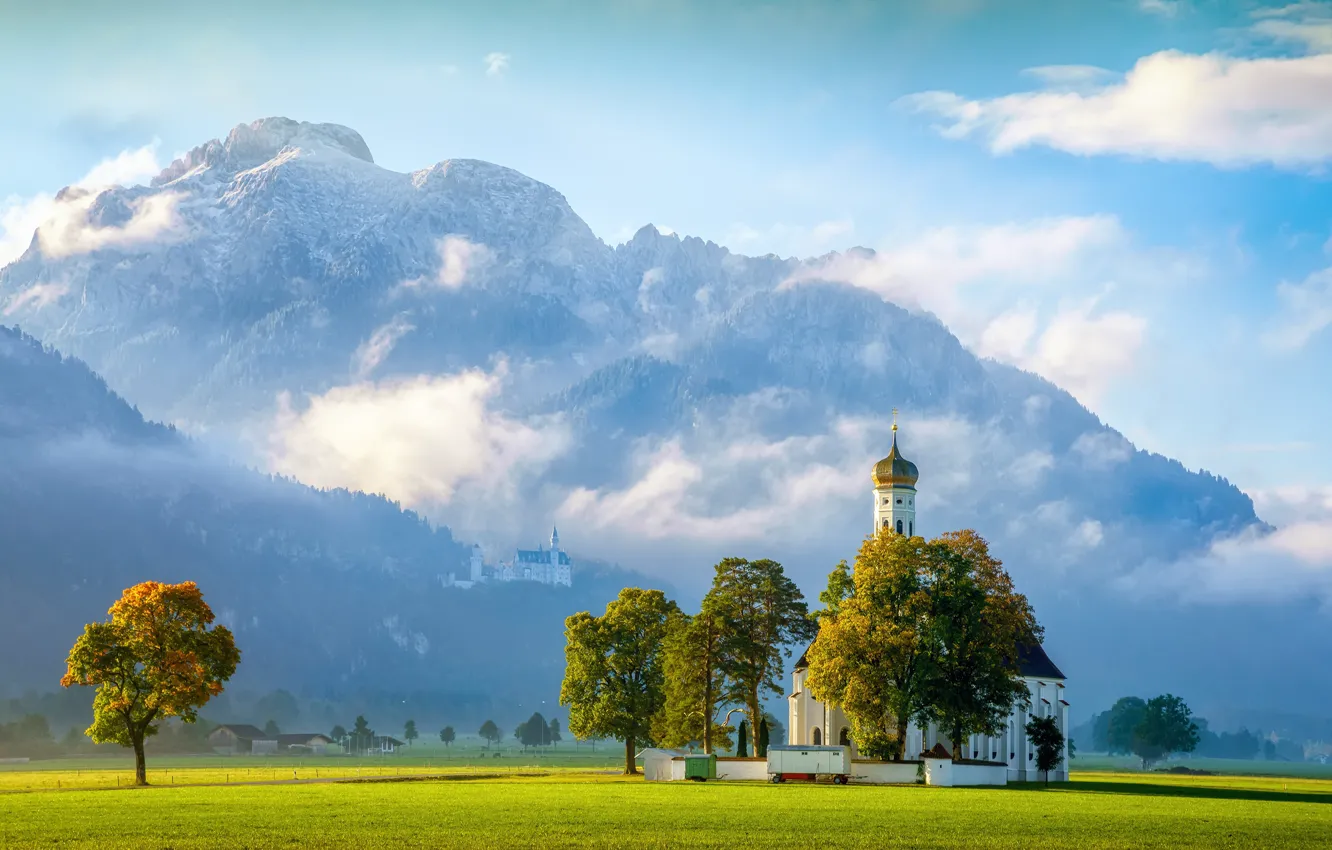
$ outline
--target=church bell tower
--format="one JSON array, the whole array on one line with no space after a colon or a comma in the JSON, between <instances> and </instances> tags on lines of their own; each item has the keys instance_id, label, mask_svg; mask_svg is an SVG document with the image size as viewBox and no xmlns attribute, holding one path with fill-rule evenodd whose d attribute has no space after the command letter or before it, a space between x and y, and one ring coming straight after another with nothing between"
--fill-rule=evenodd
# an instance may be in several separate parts
<instances>
[{"instance_id":1,"label":"church bell tower","mask_svg":"<svg viewBox=\"0 0 1332 850\"><path fill-rule=\"evenodd\" d=\"M890 453L876 464L871 475L874 486L874 526L876 533L883 528L889 528L897 533L916 537L915 520L915 501L918 472L916 465L900 455L897 443L897 410L893 409L893 443Z\"/></svg>"}]
</instances>

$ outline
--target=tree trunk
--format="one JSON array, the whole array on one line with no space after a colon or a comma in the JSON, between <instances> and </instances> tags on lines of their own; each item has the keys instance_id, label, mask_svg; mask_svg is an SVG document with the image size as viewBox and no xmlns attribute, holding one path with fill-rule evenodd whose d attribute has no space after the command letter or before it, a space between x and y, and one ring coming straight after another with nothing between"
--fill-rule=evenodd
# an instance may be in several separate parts
<instances>
[{"instance_id":1,"label":"tree trunk","mask_svg":"<svg viewBox=\"0 0 1332 850\"><path fill-rule=\"evenodd\" d=\"M905 760L908 723L903 719L899 718L897 722L897 735L898 745L896 757L896 761L900 762Z\"/></svg>"},{"instance_id":2,"label":"tree trunk","mask_svg":"<svg viewBox=\"0 0 1332 850\"><path fill-rule=\"evenodd\" d=\"M960 727L954 727L951 739L953 750L952 756L954 760L964 759L962 733Z\"/></svg>"},{"instance_id":3,"label":"tree trunk","mask_svg":"<svg viewBox=\"0 0 1332 850\"><path fill-rule=\"evenodd\" d=\"M131 731L131 736L135 757L135 785L140 786L145 786L148 784L146 778L146 764L144 748L144 733Z\"/></svg>"},{"instance_id":4,"label":"tree trunk","mask_svg":"<svg viewBox=\"0 0 1332 850\"><path fill-rule=\"evenodd\" d=\"M761 708L758 696L758 690L756 687L750 695L750 729L751 745L750 752L757 754L758 750L759 730L759 724ZM824 733L824 741L827 742L827 731L825 728Z\"/></svg>"},{"instance_id":5,"label":"tree trunk","mask_svg":"<svg viewBox=\"0 0 1332 850\"><path fill-rule=\"evenodd\" d=\"M712 720L714 709L713 680L710 668L706 673L704 703L704 715L703 748L705 754L713 753L712 728Z\"/></svg>"},{"instance_id":6,"label":"tree trunk","mask_svg":"<svg viewBox=\"0 0 1332 850\"><path fill-rule=\"evenodd\" d=\"M634 745L635 740L632 736L625 739L626 766L624 771L625 775L636 775L637 773L635 760Z\"/></svg>"}]
</instances>

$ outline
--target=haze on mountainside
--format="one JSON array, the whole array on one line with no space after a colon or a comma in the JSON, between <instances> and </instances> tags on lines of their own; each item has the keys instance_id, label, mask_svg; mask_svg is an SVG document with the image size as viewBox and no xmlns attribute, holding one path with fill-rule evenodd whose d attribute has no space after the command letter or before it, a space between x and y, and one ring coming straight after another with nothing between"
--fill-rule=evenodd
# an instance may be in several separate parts
<instances>
[{"instance_id":1,"label":"haze on mountainside","mask_svg":"<svg viewBox=\"0 0 1332 850\"><path fill-rule=\"evenodd\" d=\"M175 423L244 460L311 484L382 492L472 536L506 545L537 537L556 518L575 551L625 562L696 594L717 557L734 554L781 559L812 598L835 561L851 555L868 529L869 467L889 446L890 409L902 409L902 449L920 466L920 520L926 534L971 525L987 537L1036 606L1053 657L1078 674L1078 700L1090 711L1127 691L1185 690L1203 707L1234 705L1297 674L1315 647L1303 606L1180 605L1180 570L1220 540L1264 531L1249 498L1224 480L1138 449L1049 381L969 352L938 320L836 279L837 256L807 260L740 256L712 243L644 229L614 248L598 239L557 191L510 169L473 160L447 160L407 175L379 168L361 135L345 127L272 118L241 126L174 161L148 186L67 190L25 254L0 272L0 293L10 320L62 352L82 359L149 417ZM416 630L448 594L365 561L327 580L331 588L355 573L376 589L383 616ZM417 674L442 680L470 648L431 643ZM75 585L98 566L66 560L60 577ZM365 663L411 650L381 636ZM1314 683L1304 697L1313 705L1332 686ZM236 592L237 617L259 595ZM323 585L316 560L301 581ZM1238 684L1224 673L1248 670L1256 680ZM238 566L218 560L204 570L221 574ZM558 662L558 636L542 651Z\"/></svg>"}]
</instances>

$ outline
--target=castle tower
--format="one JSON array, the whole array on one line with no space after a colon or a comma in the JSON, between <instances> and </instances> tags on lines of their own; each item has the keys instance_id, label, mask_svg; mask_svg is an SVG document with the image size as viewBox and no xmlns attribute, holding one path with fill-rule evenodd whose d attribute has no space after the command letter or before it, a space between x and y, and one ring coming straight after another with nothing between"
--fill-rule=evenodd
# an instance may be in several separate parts
<instances>
[{"instance_id":1,"label":"castle tower","mask_svg":"<svg viewBox=\"0 0 1332 850\"><path fill-rule=\"evenodd\" d=\"M474 583L482 581L483 577L483 555L481 547L477 544L474 544L471 551L469 570L469 580Z\"/></svg>"},{"instance_id":2,"label":"castle tower","mask_svg":"<svg viewBox=\"0 0 1332 850\"><path fill-rule=\"evenodd\" d=\"M915 502L918 473L916 465L902 457L897 446L897 410L893 409L893 443L890 453L876 464L871 475L874 486L874 527L876 531L886 527L904 535L915 536Z\"/></svg>"}]
</instances>

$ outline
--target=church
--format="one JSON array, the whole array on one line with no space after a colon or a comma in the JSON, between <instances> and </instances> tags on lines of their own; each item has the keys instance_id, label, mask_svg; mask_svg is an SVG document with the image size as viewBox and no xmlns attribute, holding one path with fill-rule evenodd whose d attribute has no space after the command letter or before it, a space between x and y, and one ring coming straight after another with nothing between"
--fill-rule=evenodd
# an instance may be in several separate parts
<instances>
[{"instance_id":1,"label":"church","mask_svg":"<svg viewBox=\"0 0 1332 850\"><path fill-rule=\"evenodd\" d=\"M1066 677L1050 659L1039 643L1028 648L1018 668L1031 696L1029 707L1015 706L999 736L972 735L963 749L969 759L1007 765L1008 781L1034 781L1043 778L1035 768L1035 751L1026 737L1025 727L1029 717L1055 717L1067 742L1069 704L1066 698ZM873 529L889 529L900 534L915 536L917 483L919 477L916 465L902 457L897 444L897 426L894 421L892 451L872 468ZM847 718L839 708L828 706L815 699L804 686L809 667L803 653L793 670L793 689L788 698L788 742L793 745L849 744L854 758L856 753ZM951 745L933 723L923 729L913 722L908 728L905 753L922 754L941 743L946 750ZM1068 779L1068 754L1066 742L1063 762L1048 778L1058 781Z\"/></svg>"}]
</instances>

